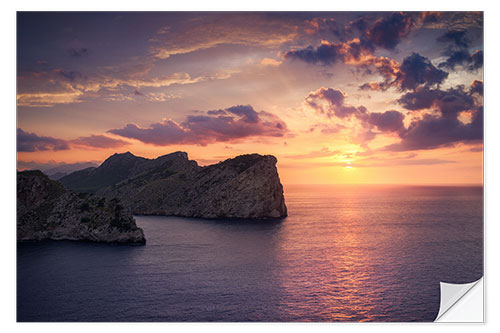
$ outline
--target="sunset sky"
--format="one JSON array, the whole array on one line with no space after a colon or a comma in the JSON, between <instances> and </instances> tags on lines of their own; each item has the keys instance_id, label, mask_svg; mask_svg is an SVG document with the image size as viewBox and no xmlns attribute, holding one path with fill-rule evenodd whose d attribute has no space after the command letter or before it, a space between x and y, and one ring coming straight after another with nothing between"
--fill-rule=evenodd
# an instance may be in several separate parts
<instances>
[{"instance_id":1,"label":"sunset sky","mask_svg":"<svg viewBox=\"0 0 500 333\"><path fill-rule=\"evenodd\" d=\"M138 156L152 158L179 150L186 152L202 166L246 153L272 154L277 157L280 176L284 184L390 183L399 184L482 184L483 132L483 14L467 12L385 12L203 13L104 13L24 13L17 15L17 133L18 169L54 167L62 163L93 162L99 164L111 154L129 151Z\"/></svg>"}]
</instances>

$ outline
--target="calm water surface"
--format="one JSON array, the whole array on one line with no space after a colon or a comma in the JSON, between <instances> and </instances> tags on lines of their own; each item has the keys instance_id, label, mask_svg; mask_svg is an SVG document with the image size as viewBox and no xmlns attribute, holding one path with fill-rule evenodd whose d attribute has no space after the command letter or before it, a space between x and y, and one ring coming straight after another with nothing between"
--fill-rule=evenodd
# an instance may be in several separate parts
<instances>
[{"instance_id":1,"label":"calm water surface","mask_svg":"<svg viewBox=\"0 0 500 333\"><path fill-rule=\"evenodd\" d=\"M136 216L137 224L145 230L147 246L124 246L70 242L19 243L17 249L17 307L18 321L433 321L439 311L439 282L466 283L479 279L483 273L483 187L321 186L286 186L285 193L289 217L280 221L226 221L165 217Z\"/></svg>"}]
</instances>

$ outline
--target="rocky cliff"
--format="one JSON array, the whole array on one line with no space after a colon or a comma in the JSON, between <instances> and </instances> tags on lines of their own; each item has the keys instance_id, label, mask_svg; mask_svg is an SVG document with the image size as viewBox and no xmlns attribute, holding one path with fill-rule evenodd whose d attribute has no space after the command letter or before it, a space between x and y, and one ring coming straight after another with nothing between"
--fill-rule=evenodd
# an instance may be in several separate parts
<instances>
[{"instance_id":1,"label":"rocky cliff","mask_svg":"<svg viewBox=\"0 0 500 333\"><path fill-rule=\"evenodd\" d=\"M111 200L85 193L76 194L68 190L58 182L51 180L40 171L26 171L17 173L17 240L41 240L45 239L60 240L84 240L100 242L145 244L143 230L137 227L132 216L128 211L117 199Z\"/></svg>"},{"instance_id":2,"label":"rocky cliff","mask_svg":"<svg viewBox=\"0 0 500 333\"><path fill-rule=\"evenodd\" d=\"M175 152L152 160L136 157L129 153L112 155L99 168L78 176L78 184L94 184L98 194L110 199L117 198L135 214L156 215L168 215L211 218L277 218L287 216L287 211L283 194L283 188L280 182L276 166L277 161L274 156L254 154L244 155L202 168L194 161L189 160L185 152ZM111 185L107 184L99 185L98 178L111 179L105 174L113 170L110 165L117 167L121 172L120 180ZM76 175L70 174L60 180L67 186L79 190L74 181Z\"/></svg>"}]
</instances>

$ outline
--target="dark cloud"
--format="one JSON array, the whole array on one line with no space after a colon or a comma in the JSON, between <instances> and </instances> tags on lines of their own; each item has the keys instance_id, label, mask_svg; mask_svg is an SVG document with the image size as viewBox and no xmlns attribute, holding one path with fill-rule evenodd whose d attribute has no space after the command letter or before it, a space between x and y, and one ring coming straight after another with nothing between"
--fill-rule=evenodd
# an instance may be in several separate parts
<instances>
[{"instance_id":1,"label":"dark cloud","mask_svg":"<svg viewBox=\"0 0 500 333\"><path fill-rule=\"evenodd\" d=\"M470 93L472 94L477 93L482 96L483 96L483 82L479 80L474 80L471 85L470 89Z\"/></svg>"},{"instance_id":2,"label":"dark cloud","mask_svg":"<svg viewBox=\"0 0 500 333\"><path fill-rule=\"evenodd\" d=\"M299 50L292 50L285 53L284 58L287 59L294 59L301 60L308 63L314 64L327 65L331 65L338 61L338 60L342 60L341 47L341 43L335 43L333 44L323 44L316 48L316 49L312 46L308 46L307 48Z\"/></svg>"},{"instance_id":3,"label":"dark cloud","mask_svg":"<svg viewBox=\"0 0 500 333\"><path fill-rule=\"evenodd\" d=\"M89 55L89 49L85 47L71 47L67 49L68 55L72 57L78 58Z\"/></svg>"},{"instance_id":4,"label":"dark cloud","mask_svg":"<svg viewBox=\"0 0 500 333\"><path fill-rule=\"evenodd\" d=\"M428 84L441 83L446 77L446 73L434 67L426 58L418 59L414 56L407 61L420 61L420 63L407 63L406 74L400 71L399 64L395 61L386 57L378 57L374 55L376 48L381 48L392 50L399 44L402 38L408 35L414 25L412 16L402 13L395 13L371 23L367 18L359 18L349 23L349 27L344 30L350 32L354 29L361 32L359 36L347 41L343 39L339 42L330 42L322 39L321 45L316 48L312 46L303 49L287 51L284 55L284 59L293 60L300 60L312 64L317 64L325 66L332 65L338 62L355 66L369 74L375 71L383 77L384 82L361 85L361 89L368 89L385 90L395 84L411 85L410 79L417 74L423 76L414 78L419 81L427 79ZM318 25L320 21L313 21ZM398 81L398 72L400 76Z\"/></svg>"},{"instance_id":5,"label":"dark cloud","mask_svg":"<svg viewBox=\"0 0 500 333\"><path fill-rule=\"evenodd\" d=\"M399 87L401 91L412 90L421 85L429 86L441 84L448 76L448 73L437 68L426 58L416 53L413 53L404 59L400 67L400 71L395 82Z\"/></svg>"},{"instance_id":6,"label":"dark cloud","mask_svg":"<svg viewBox=\"0 0 500 333\"><path fill-rule=\"evenodd\" d=\"M408 128L399 132L401 142L387 146L384 150L395 151L402 151L439 148L445 146L452 146L458 143L475 143L483 141L483 108L481 99L476 98L472 95L482 91L482 81L474 81L467 91L462 85L445 91L438 89L432 89L421 87L402 96L399 101L406 109L415 110L434 109L439 114L424 114L422 118L413 121ZM459 118L463 111L470 116L469 121L464 121Z\"/></svg>"},{"instance_id":7,"label":"dark cloud","mask_svg":"<svg viewBox=\"0 0 500 333\"><path fill-rule=\"evenodd\" d=\"M349 26L352 28L354 28L361 32L362 32L366 31L369 26L370 22L370 19L366 17L363 16L349 22Z\"/></svg>"},{"instance_id":8,"label":"dark cloud","mask_svg":"<svg viewBox=\"0 0 500 333\"><path fill-rule=\"evenodd\" d=\"M437 38L437 41L444 43L452 43L455 47L462 48L468 48L471 42L466 36L467 32L466 30L452 30L447 32L441 36Z\"/></svg>"},{"instance_id":9,"label":"dark cloud","mask_svg":"<svg viewBox=\"0 0 500 333\"><path fill-rule=\"evenodd\" d=\"M317 48L310 46L304 49L288 51L285 55L285 59L299 59L309 63L326 65L330 65L345 58L347 59L351 56L358 60L360 54L365 53L373 54L377 47L392 50L400 43L402 38L406 37L410 32L414 24L412 17L404 13L393 13L390 15L379 19L374 22L366 17L361 17L348 23L348 25L341 27L336 20L328 19L322 19L316 18L310 21L305 21L308 25L307 34L316 33L324 36L324 31L329 31L341 41L337 43L324 42ZM348 37L352 37L353 29L359 31L359 37L353 38L347 43Z\"/></svg>"},{"instance_id":10,"label":"dark cloud","mask_svg":"<svg viewBox=\"0 0 500 333\"><path fill-rule=\"evenodd\" d=\"M432 149L447 146L451 146L460 142L464 143L471 142L472 143L483 140L483 111L481 107L473 116L472 122L465 124L461 122L456 118L434 116L430 115L425 115L423 119L412 122L410 126L400 136L402 140L398 143L387 146L384 150L395 151L406 151L413 150Z\"/></svg>"},{"instance_id":11,"label":"dark cloud","mask_svg":"<svg viewBox=\"0 0 500 333\"><path fill-rule=\"evenodd\" d=\"M386 111L382 113L369 113L368 117L366 118L366 122L377 127L378 130L384 132L398 132L404 129L404 125L403 121L405 117L401 112L392 110L390 111Z\"/></svg>"},{"instance_id":12,"label":"dark cloud","mask_svg":"<svg viewBox=\"0 0 500 333\"><path fill-rule=\"evenodd\" d=\"M466 70L473 71L477 70L483 67L483 50L477 50L471 54L469 49L470 49L471 42L467 35L467 30L451 30L437 38L437 42L448 44L446 50L441 54L447 57L445 61L439 64L439 68L445 68L454 71L457 66Z\"/></svg>"},{"instance_id":13,"label":"dark cloud","mask_svg":"<svg viewBox=\"0 0 500 333\"><path fill-rule=\"evenodd\" d=\"M332 65L338 62L346 63L354 65L379 65L375 62L385 58L377 58L373 56L374 49L372 44L363 39L356 38L346 42L337 42L331 43L325 40L323 40L321 45L316 48L312 46L303 49L287 51L284 55L284 59L293 60L300 60L311 64L328 65Z\"/></svg>"},{"instance_id":14,"label":"dark cloud","mask_svg":"<svg viewBox=\"0 0 500 333\"><path fill-rule=\"evenodd\" d=\"M83 74L77 71L76 71L57 70L56 69L56 73L57 73L62 77L67 80L71 82L74 82L83 78Z\"/></svg>"},{"instance_id":15,"label":"dark cloud","mask_svg":"<svg viewBox=\"0 0 500 333\"><path fill-rule=\"evenodd\" d=\"M458 66L460 66L467 70L472 71L479 69L483 67L483 51L478 50L473 54L471 55L468 50L459 50L455 51L448 52L445 54L449 57L445 61L439 64L439 68L445 68L453 70Z\"/></svg>"},{"instance_id":16,"label":"dark cloud","mask_svg":"<svg viewBox=\"0 0 500 333\"><path fill-rule=\"evenodd\" d=\"M483 67L484 61L483 51L477 50L472 54L470 63L468 68L471 70L476 70Z\"/></svg>"},{"instance_id":17,"label":"dark cloud","mask_svg":"<svg viewBox=\"0 0 500 333\"><path fill-rule=\"evenodd\" d=\"M397 101L405 108L412 111L433 108L439 111L443 117L456 117L461 112L474 108L474 98L472 97L470 92L465 91L462 86L457 86L459 87L449 89L445 91L438 89L430 89L425 87L421 87L412 92L410 92L405 94Z\"/></svg>"},{"instance_id":18,"label":"dark cloud","mask_svg":"<svg viewBox=\"0 0 500 333\"><path fill-rule=\"evenodd\" d=\"M68 143L64 140L46 136L39 136L34 133L25 132L21 128L17 128L17 152L25 152L46 151L50 150L55 151L66 150L70 149Z\"/></svg>"},{"instance_id":19,"label":"dark cloud","mask_svg":"<svg viewBox=\"0 0 500 333\"><path fill-rule=\"evenodd\" d=\"M409 92L401 96L397 101L405 108L412 111L421 110L429 108L433 105L435 99L438 94L439 90L435 89L431 89L424 87L419 87L414 90L416 91Z\"/></svg>"},{"instance_id":20,"label":"dark cloud","mask_svg":"<svg viewBox=\"0 0 500 333\"><path fill-rule=\"evenodd\" d=\"M325 88L323 87L311 93L306 97L306 104L315 109L318 113L323 114L330 118L334 116L340 118L345 118L353 115L366 113L366 108L363 106L355 107L344 103L345 95L342 91L332 88Z\"/></svg>"},{"instance_id":21,"label":"dark cloud","mask_svg":"<svg viewBox=\"0 0 500 333\"><path fill-rule=\"evenodd\" d=\"M359 86L359 89L362 90L380 91L384 91L388 89L391 85L390 82L384 81L386 82L371 82L365 83Z\"/></svg>"},{"instance_id":22,"label":"dark cloud","mask_svg":"<svg viewBox=\"0 0 500 333\"><path fill-rule=\"evenodd\" d=\"M389 16L378 20L370 27L365 31L361 38L366 40L376 46L390 50L392 50L400 43L402 38L406 37L410 32L413 26L413 20L408 14L402 13L394 13Z\"/></svg>"},{"instance_id":23,"label":"dark cloud","mask_svg":"<svg viewBox=\"0 0 500 333\"><path fill-rule=\"evenodd\" d=\"M110 137L102 135L91 135L86 137L80 137L76 139L69 141L71 144L81 146L97 148L117 148L122 147L130 144L127 142L122 140L110 138Z\"/></svg>"},{"instance_id":24,"label":"dark cloud","mask_svg":"<svg viewBox=\"0 0 500 333\"><path fill-rule=\"evenodd\" d=\"M252 123L257 123L259 119L259 116L257 112L249 105L237 105L239 106L234 106L226 109L226 111L239 116L242 116L245 121Z\"/></svg>"},{"instance_id":25,"label":"dark cloud","mask_svg":"<svg viewBox=\"0 0 500 333\"><path fill-rule=\"evenodd\" d=\"M426 149L432 149L445 146L451 146L457 143L476 143L483 139L483 110L481 99L473 95L482 89L482 82L474 81L469 89L459 86L446 90L434 89L424 86L417 87L414 91L406 93L399 99L399 103L407 109L412 111L432 109L434 113L426 113L419 119L414 120L406 129L404 123L405 115L401 112L394 110L387 111L380 113L369 112L364 106L351 106L345 104L346 95L341 90L330 88L321 88L307 96L306 103L318 112L328 117L347 118L357 119L362 124L362 130L353 132L352 141L366 147L367 143L375 138L378 132L374 131L375 127L379 132L397 134L401 140L397 143L387 146L383 150L396 151L404 151Z\"/></svg>"},{"instance_id":26,"label":"dark cloud","mask_svg":"<svg viewBox=\"0 0 500 333\"><path fill-rule=\"evenodd\" d=\"M180 124L171 120L152 124L147 128L141 128L134 124L127 124L124 128L108 130L108 132L125 137L136 139L142 142L160 146L175 144L192 144L205 145L215 142L226 142L251 137L283 137L288 131L286 124L279 118L273 114L264 111L256 112L250 105L239 105L222 110L209 111L202 115L191 115L187 116L185 121Z\"/></svg>"}]
</instances>

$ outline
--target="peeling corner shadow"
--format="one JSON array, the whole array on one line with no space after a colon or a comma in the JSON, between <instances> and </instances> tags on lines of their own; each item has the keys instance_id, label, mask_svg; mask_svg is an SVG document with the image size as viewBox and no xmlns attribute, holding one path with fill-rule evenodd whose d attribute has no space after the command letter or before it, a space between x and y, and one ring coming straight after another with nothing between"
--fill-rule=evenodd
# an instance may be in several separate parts
<instances>
[{"instance_id":1,"label":"peeling corner shadow","mask_svg":"<svg viewBox=\"0 0 500 333\"><path fill-rule=\"evenodd\" d=\"M481 281L482 277L475 282L464 284L455 284L440 282L440 308L438 314L435 319L434 322L438 321L451 309L471 290Z\"/></svg>"}]
</instances>

